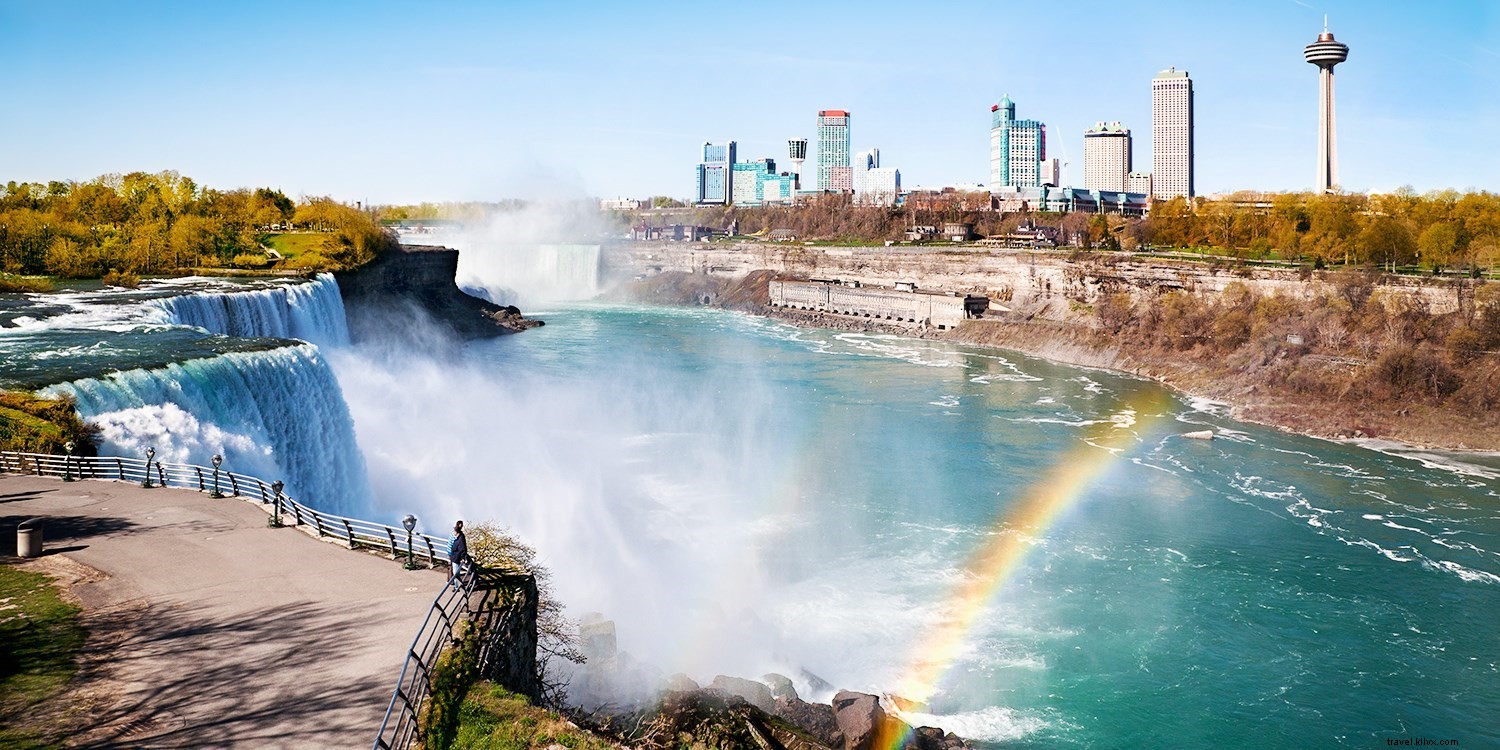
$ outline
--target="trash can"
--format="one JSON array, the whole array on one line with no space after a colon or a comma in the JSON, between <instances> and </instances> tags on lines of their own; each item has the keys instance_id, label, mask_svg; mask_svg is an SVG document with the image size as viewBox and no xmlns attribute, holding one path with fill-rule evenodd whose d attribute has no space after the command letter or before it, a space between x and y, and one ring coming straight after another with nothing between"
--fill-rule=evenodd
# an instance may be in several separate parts
<instances>
[{"instance_id":1,"label":"trash can","mask_svg":"<svg viewBox=\"0 0 1500 750\"><path fill-rule=\"evenodd\" d=\"M20 523L17 528L17 556L24 558L38 557L42 554L43 544L43 525L41 519L33 518Z\"/></svg>"}]
</instances>

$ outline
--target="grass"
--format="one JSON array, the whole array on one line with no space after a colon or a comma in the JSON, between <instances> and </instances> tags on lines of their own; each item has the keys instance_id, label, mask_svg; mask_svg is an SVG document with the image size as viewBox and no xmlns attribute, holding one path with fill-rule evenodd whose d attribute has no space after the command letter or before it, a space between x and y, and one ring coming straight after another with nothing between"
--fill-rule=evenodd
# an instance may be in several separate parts
<instances>
[{"instance_id":1,"label":"grass","mask_svg":"<svg viewBox=\"0 0 1500 750\"><path fill-rule=\"evenodd\" d=\"M66 442L72 440L75 444L75 453L86 454L94 443L96 429L89 426L78 417L73 403L65 399L42 398L26 392L0 390L0 449L25 452L62 453Z\"/></svg>"},{"instance_id":2,"label":"grass","mask_svg":"<svg viewBox=\"0 0 1500 750\"><path fill-rule=\"evenodd\" d=\"M47 292L52 291L53 285L47 277L25 276L7 273L0 273L0 293L7 292L17 293L28 292Z\"/></svg>"},{"instance_id":3,"label":"grass","mask_svg":"<svg viewBox=\"0 0 1500 750\"><path fill-rule=\"evenodd\" d=\"M79 621L79 608L63 600L48 576L0 564L0 748L43 748L55 746L46 735L47 726L34 720L29 726L26 715L30 710L60 692L77 671L77 656L85 641L85 632Z\"/></svg>"},{"instance_id":4,"label":"grass","mask_svg":"<svg viewBox=\"0 0 1500 750\"><path fill-rule=\"evenodd\" d=\"M324 269L330 266L329 258L338 250L338 234L326 232L289 232L263 235L259 238L262 244L279 252L283 258L277 267L284 268Z\"/></svg>"},{"instance_id":5,"label":"grass","mask_svg":"<svg viewBox=\"0 0 1500 750\"><path fill-rule=\"evenodd\" d=\"M604 750L615 746L575 726L555 713L535 707L526 699L489 682L480 682L470 689L459 710L459 724L457 732L449 748L467 750L519 750L542 749L555 744L575 750Z\"/></svg>"}]
</instances>

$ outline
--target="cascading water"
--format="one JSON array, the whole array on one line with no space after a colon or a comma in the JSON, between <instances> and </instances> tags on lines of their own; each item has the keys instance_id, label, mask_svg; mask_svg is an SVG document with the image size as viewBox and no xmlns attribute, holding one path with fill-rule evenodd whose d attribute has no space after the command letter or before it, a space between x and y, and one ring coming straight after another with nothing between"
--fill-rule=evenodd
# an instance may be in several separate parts
<instances>
[{"instance_id":1,"label":"cascading water","mask_svg":"<svg viewBox=\"0 0 1500 750\"><path fill-rule=\"evenodd\" d=\"M288 494L323 511L345 515L364 507L371 495L364 461L356 445L353 423L336 378L314 346L291 346L266 351L235 352L215 357L194 359L155 369L137 369L51 386L42 393L73 395L81 416L102 428L101 453L138 456L153 446L160 461L206 464L216 451L224 454L224 468L270 480L284 479Z\"/></svg>"},{"instance_id":2,"label":"cascading water","mask_svg":"<svg viewBox=\"0 0 1500 750\"><path fill-rule=\"evenodd\" d=\"M499 245L483 242L466 244L460 239L460 254L457 281L460 287L473 290L499 304L535 305L539 303L591 299L600 293L600 246L590 244L545 244Z\"/></svg>"},{"instance_id":3,"label":"cascading water","mask_svg":"<svg viewBox=\"0 0 1500 750\"><path fill-rule=\"evenodd\" d=\"M216 333L238 337L296 338L323 346L344 346L349 342L345 313L337 282L331 274L323 273L310 283L277 286L249 291L225 292L219 291L199 292L153 300L149 303L165 312L167 323L197 327Z\"/></svg>"}]
</instances>

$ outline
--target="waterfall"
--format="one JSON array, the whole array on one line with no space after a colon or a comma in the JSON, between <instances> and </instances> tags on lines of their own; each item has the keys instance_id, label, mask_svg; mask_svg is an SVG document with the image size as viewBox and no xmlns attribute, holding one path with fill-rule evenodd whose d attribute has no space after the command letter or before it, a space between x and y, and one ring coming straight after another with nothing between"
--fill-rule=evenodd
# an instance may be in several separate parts
<instances>
[{"instance_id":1,"label":"waterfall","mask_svg":"<svg viewBox=\"0 0 1500 750\"><path fill-rule=\"evenodd\" d=\"M314 346L303 345L190 360L155 369L134 369L49 387L44 393L73 395L81 416L102 428L102 453L140 456L153 446L160 461L209 465L213 453L223 453L225 469L266 479L286 481L287 494L320 510L345 515L365 507L371 494L365 464L356 442L352 419L335 376Z\"/></svg>"},{"instance_id":2,"label":"waterfall","mask_svg":"<svg viewBox=\"0 0 1500 750\"><path fill-rule=\"evenodd\" d=\"M535 305L540 302L583 300L597 296L600 291L600 246L579 244L536 244L496 246L485 243L461 247L457 280L460 287L475 290L499 304Z\"/></svg>"},{"instance_id":3,"label":"waterfall","mask_svg":"<svg viewBox=\"0 0 1500 750\"><path fill-rule=\"evenodd\" d=\"M337 282L331 274L321 273L312 282L285 285L244 292L200 292L156 300L150 303L165 311L169 323L203 328L211 332L240 337L294 338L325 346L347 345L349 340L345 313Z\"/></svg>"}]
</instances>

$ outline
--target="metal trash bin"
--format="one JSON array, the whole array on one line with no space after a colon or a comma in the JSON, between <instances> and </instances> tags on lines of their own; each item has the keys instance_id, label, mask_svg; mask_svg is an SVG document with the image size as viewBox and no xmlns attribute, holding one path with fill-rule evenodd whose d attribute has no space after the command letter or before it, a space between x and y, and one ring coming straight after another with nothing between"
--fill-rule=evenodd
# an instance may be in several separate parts
<instances>
[{"instance_id":1,"label":"metal trash bin","mask_svg":"<svg viewBox=\"0 0 1500 750\"><path fill-rule=\"evenodd\" d=\"M20 522L17 528L17 556L24 558L31 558L38 557L42 554L43 546L43 528L42 519L35 518Z\"/></svg>"}]
</instances>

